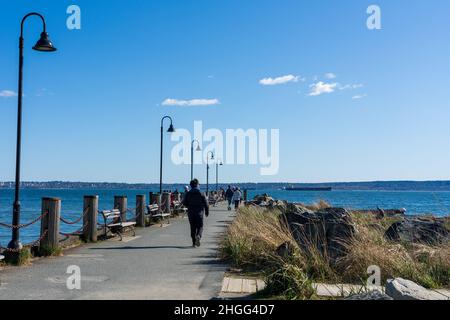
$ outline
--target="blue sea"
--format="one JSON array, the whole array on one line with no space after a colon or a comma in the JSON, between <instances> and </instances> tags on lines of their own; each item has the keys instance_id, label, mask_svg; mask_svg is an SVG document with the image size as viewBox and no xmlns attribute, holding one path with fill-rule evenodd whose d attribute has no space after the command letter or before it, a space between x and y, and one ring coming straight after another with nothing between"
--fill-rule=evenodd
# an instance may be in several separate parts
<instances>
[{"instance_id":1,"label":"blue sea","mask_svg":"<svg viewBox=\"0 0 450 320\"><path fill-rule=\"evenodd\" d=\"M396 191L348 191L316 192L273 190L249 190L249 197L253 197L258 194L268 193L275 198L292 202L299 202L310 204L321 200L325 200L333 205L350 209L373 209L378 207L386 209L393 209L406 208L408 214L432 214L440 216L448 216L450 212L450 192L418 192ZM99 210L112 209L115 195L128 195L128 207L132 209L135 207L135 197L139 194L148 194L148 190L89 190L81 189L77 190L45 189L34 190L30 189L24 189L21 194L22 213L21 222L25 223L33 220L41 214L41 197L57 197L62 199L62 216L69 220L75 220L82 215L84 195L100 195ZM13 190L2 190L0 192L0 222L11 224L13 196ZM21 230L21 238L24 244L32 242L39 237L40 222L32 226ZM6 247L11 237L11 231L0 226L0 246ZM69 233L76 231L81 228L81 224L70 226L61 224L62 232Z\"/></svg>"}]
</instances>

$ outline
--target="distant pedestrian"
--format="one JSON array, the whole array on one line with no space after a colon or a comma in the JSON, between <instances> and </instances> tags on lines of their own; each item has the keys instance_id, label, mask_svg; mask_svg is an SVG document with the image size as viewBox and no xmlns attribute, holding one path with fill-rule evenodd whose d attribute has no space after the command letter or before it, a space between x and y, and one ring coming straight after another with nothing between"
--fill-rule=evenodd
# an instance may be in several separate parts
<instances>
[{"instance_id":1,"label":"distant pedestrian","mask_svg":"<svg viewBox=\"0 0 450 320\"><path fill-rule=\"evenodd\" d=\"M235 206L235 207L236 212L239 208L242 198L242 193L239 187L237 187L233 194L233 196L232 200Z\"/></svg>"},{"instance_id":2,"label":"distant pedestrian","mask_svg":"<svg viewBox=\"0 0 450 320\"><path fill-rule=\"evenodd\" d=\"M185 186L184 189L182 196L182 201L183 203L186 196L189 191L189 187L187 186Z\"/></svg>"},{"instance_id":3,"label":"distant pedestrian","mask_svg":"<svg viewBox=\"0 0 450 320\"><path fill-rule=\"evenodd\" d=\"M188 209L188 216L190 224L192 242L194 247L198 247L201 245L200 241L202 237L204 222L204 215L209 216L209 207L208 202L206 196L201 193L199 187L199 182L196 178L190 182L191 189L185 196L183 201L183 205Z\"/></svg>"},{"instance_id":4,"label":"distant pedestrian","mask_svg":"<svg viewBox=\"0 0 450 320\"><path fill-rule=\"evenodd\" d=\"M228 188L225 193L225 199L227 200L228 204L228 208L229 212L231 210L231 206L234 192L229 184Z\"/></svg>"}]
</instances>

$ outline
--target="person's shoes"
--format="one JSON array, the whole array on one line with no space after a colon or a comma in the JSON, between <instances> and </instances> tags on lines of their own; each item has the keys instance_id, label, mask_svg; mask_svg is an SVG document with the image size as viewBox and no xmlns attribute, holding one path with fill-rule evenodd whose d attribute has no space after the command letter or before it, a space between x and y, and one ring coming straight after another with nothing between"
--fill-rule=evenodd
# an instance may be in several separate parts
<instances>
[{"instance_id":1,"label":"person's shoes","mask_svg":"<svg viewBox=\"0 0 450 320\"><path fill-rule=\"evenodd\" d=\"M195 246L200 247L201 246L200 239L201 238L197 237L195 242Z\"/></svg>"}]
</instances>

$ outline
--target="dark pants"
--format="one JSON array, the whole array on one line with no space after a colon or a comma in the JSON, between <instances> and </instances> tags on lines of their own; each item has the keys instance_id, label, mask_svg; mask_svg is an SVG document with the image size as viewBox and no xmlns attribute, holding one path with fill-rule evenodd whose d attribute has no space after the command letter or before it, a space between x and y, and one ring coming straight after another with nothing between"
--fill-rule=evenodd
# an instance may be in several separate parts
<instances>
[{"instance_id":1,"label":"dark pants","mask_svg":"<svg viewBox=\"0 0 450 320\"><path fill-rule=\"evenodd\" d=\"M235 209L239 209L240 203L240 201L238 200L236 201L235 202Z\"/></svg>"},{"instance_id":2,"label":"dark pants","mask_svg":"<svg viewBox=\"0 0 450 320\"><path fill-rule=\"evenodd\" d=\"M188 213L189 223L190 221L191 237L194 244L196 240L197 239L201 239L203 231L203 212L199 212L201 213Z\"/></svg>"}]
</instances>

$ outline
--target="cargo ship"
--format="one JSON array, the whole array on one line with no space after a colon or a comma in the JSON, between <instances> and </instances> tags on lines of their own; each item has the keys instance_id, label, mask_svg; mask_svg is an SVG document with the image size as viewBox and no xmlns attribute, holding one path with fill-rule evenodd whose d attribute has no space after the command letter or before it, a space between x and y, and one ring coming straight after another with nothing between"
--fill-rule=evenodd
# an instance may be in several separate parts
<instances>
[{"instance_id":1,"label":"cargo ship","mask_svg":"<svg viewBox=\"0 0 450 320\"><path fill-rule=\"evenodd\" d=\"M298 187L291 186L283 188L283 190L290 191L306 191L323 192L329 192L333 190L332 187Z\"/></svg>"}]
</instances>

